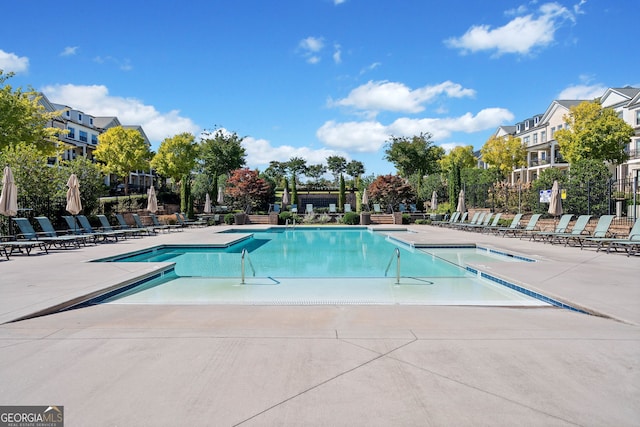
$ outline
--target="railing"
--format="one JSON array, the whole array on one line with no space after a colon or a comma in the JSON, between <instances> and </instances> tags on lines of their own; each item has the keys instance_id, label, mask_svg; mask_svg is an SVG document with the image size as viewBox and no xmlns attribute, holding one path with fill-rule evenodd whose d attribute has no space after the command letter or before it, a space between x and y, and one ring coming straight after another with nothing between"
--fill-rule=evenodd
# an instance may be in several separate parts
<instances>
[{"instance_id":1,"label":"railing","mask_svg":"<svg viewBox=\"0 0 640 427\"><path fill-rule=\"evenodd\" d=\"M290 224L290 219L288 218L287 218L285 223L285 227L288 228ZM296 223L295 219L291 219L292 222L292 227L295 228L296 224Z\"/></svg>"},{"instance_id":2,"label":"railing","mask_svg":"<svg viewBox=\"0 0 640 427\"><path fill-rule=\"evenodd\" d=\"M396 260L396 281L395 285L400 283L400 250L396 247L394 253L390 259L388 264L385 270L385 277L387 277L387 274L391 266L395 256Z\"/></svg>"},{"instance_id":3,"label":"railing","mask_svg":"<svg viewBox=\"0 0 640 427\"><path fill-rule=\"evenodd\" d=\"M245 285L245 257L251 269L253 274L252 274L254 278L255 276L255 270L249 257L249 255L246 249L242 249L241 260L241 284Z\"/></svg>"}]
</instances>

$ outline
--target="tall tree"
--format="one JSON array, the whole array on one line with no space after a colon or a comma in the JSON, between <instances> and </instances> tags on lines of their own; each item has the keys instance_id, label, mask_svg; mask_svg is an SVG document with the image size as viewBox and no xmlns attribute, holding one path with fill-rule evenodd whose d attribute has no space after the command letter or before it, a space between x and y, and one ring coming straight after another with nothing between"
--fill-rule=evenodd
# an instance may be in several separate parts
<instances>
[{"instance_id":1,"label":"tall tree","mask_svg":"<svg viewBox=\"0 0 640 427\"><path fill-rule=\"evenodd\" d=\"M319 186L322 176L326 173L327 169L323 164L318 164L316 165L312 165L307 167L306 175L313 180L314 185Z\"/></svg>"},{"instance_id":2,"label":"tall tree","mask_svg":"<svg viewBox=\"0 0 640 427\"><path fill-rule=\"evenodd\" d=\"M287 163L285 162L271 161L268 167L263 171L264 175L274 182L279 186L284 185L283 181L286 177L287 169Z\"/></svg>"},{"instance_id":3,"label":"tall tree","mask_svg":"<svg viewBox=\"0 0 640 427\"><path fill-rule=\"evenodd\" d=\"M200 147L199 149L203 170L210 175L213 181L214 190L217 198L219 175L230 175L231 171L240 168L246 164L246 149L241 145L244 138L240 137L235 133L228 133L220 129L210 132L204 132L200 142Z\"/></svg>"},{"instance_id":4,"label":"tall tree","mask_svg":"<svg viewBox=\"0 0 640 427\"><path fill-rule=\"evenodd\" d=\"M416 175L417 193L420 193L421 182L424 176L439 171L439 166L438 162L444 155L444 150L440 147L435 146L430 133L421 133L421 134L410 138L406 137L392 137L387 143L385 151L385 159L394 164L400 176L407 178Z\"/></svg>"},{"instance_id":5,"label":"tall tree","mask_svg":"<svg viewBox=\"0 0 640 427\"><path fill-rule=\"evenodd\" d=\"M268 198L270 194L270 186L264 179L260 178L258 172L247 168L234 170L227 181L226 193L233 199L236 207L248 213L254 208L258 207L267 203Z\"/></svg>"},{"instance_id":6,"label":"tall tree","mask_svg":"<svg viewBox=\"0 0 640 427\"><path fill-rule=\"evenodd\" d=\"M151 161L151 166L160 174L172 178L174 182L181 182L180 188L181 196L181 210L187 213L190 209L190 187L191 173L195 166L198 153L198 145L194 142L195 138L192 134L186 132L164 139L161 143L158 152Z\"/></svg>"},{"instance_id":7,"label":"tall tree","mask_svg":"<svg viewBox=\"0 0 640 427\"><path fill-rule=\"evenodd\" d=\"M460 169L473 168L477 166L477 159L474 155L473 150L474 152L473 146L469 145L467 146L455 146L450 152L443 156L439 162L442 172L449 173L454 164L458 166Z\"/></svg>"},{"instance_id":8,"label":"tall tree","mask_svg":"<svg viewBox=\"0 0 640 427\"><path fill-rule=\"evenodd\" d=\"M338 183L340 175L345 172L347 163L345 158L341 156L330 156L326 158L327 162L327 169L333 174L334 178L334 184Z\"/></svg>"},{"instance_id":9,"label":"tall tree","mask_svg":"<svg viewBox=\"0 0 640 427\"><path fill-rule=\"evenodd\" d=\"M129 174L134 171L139 170L148 169L152 154L149 147L140 132L135 129L126 129L121 126L117 126L107 130L98 137L99 142L96 149L93 154L96 159L103 164L102 168L105 173L114 174L122 178L124 182L125 190L125 194L128 194L128 188Z\"/></svg>"},{"instance_id":10,"label":"tall tree","mask_svg":"<svg viewBox=\"0 0 640 427\"><path fill-rule=\"evenodd\" d=\"M603 108L598 100L591 102L585 101L570 108L570 113L563 118L570 127L555 132L554 136L559 144L560 152L566 161L572 164L580 160L591 159L610 162L614 164L624 163L628 158L625 149L635 132L613 109Z\"/></svg>"},{"instance_id":11,"label":"tall tree","mask_svg":"<svg viewBox=\"0 0 640 427\"><path fill-rule=\"evenodd\" d=\"M307 169L306 161L302 158L298 157L292 157L287 163L287 168L291 174L292 196L291 204L298 204L297 189L297 177L300 175L305 173Z\"/></svg>"},{"instance_id":12,"label":"tall tree","mask_svg":"<svg viewBox=\"0 0 640 427\"><path fill-rule=\"evenodd\" d=\"M400 203L406 203L415 199L415 192L407 180L399 176L393 175L386 175L384 176L379 176L369 185L368 190L370 200L381 204L386 208L390 208L392 209Z\"/></svg>"},{"instance_id":13,"label":"tall tree","mask_svg":"<svg viewBox=\"0 0 640 427\"><path fill-rule=\"evenodd\" d=\"M360 183L359 182L360 177L365 173L365 168L362 162L355 160L351 160L346 166L345 170L347 174L353 178L354 182L354 187L359 188Z\"/></svg>"},{"instance_id":14,"label":"tall tree","mask_svg":"<svg viewBox=\"0 0 640 427\"><path fill-rule=\"evenodd\" d=\"M0 69L0 151L20 143L26 143L35 146L42 154L54 154L58 140L55 134L61 130L46 126L49 121L62 112L46 112L44 108L39 102L41 96L32 89L24 91L20 88L14 90L12 86L6 83L9 78L14 77L13 73L4 74Z\"/></svg>"},{"instance_id":15,"label":"tall tree","mask_svg":"<svg viewBox=\"0 0 640 427\"><path fill-rule=\"evenodd\" d=\"M496 182L503 178L515 168L526 166L526 149L523 145L520 138L510 135L503 137L492 136L489 140L487 140L481 149L482 160L496 170Z\"/></svg>"}]
</instances>

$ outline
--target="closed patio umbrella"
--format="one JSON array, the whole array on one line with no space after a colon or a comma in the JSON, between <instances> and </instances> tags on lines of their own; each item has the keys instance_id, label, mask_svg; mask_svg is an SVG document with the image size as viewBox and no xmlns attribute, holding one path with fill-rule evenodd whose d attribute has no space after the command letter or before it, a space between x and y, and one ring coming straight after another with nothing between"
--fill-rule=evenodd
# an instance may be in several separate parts
<instances>
[{"instance_id":1,"label":"closed patio umbrella","mask_svg":"<svg viewBox=\"0 0 640 427\"><path fill-rule=\"evenodd\" d=\"M10 217L17 215L17 187L14 180L11 168L7 165L4 169L2 184L2 192L0 196L0 214Z\"/></svg>"},{"instance_id":2,"label":"closed patio umbrella","mask_svg":"<svg viewBox=\"0 0 640 427\"><path fill-rule=\"evenodd\" d=\"M157 197L156 194L155 189L152 185L149 189L148 194L148 203L147 210L150 212L155 213L158 209Z\"/></svg>"},{"instance_id":3,"label":"closed patio umbrella","mask_svg":"<svg viewBox=\"0 0 640 427\"><path fill-rule=\"evenodd\" d=\"M456 210L459 212L466 212L465 195L464 190L465 189L461 190L459 194L457 208Z\"/></svg>"},{"instance_id":4,"label":"closed patio umbrella","mask_svg":"<svg viewBox=\"0 0 640 427\"><path fill-rule=\"evenodd\" d=\"M204 208L204 213L210 214L212 210L211 203L211 199L209 193L206 193L205 203Z\"/></svg>"},{"instance_id":5,"label":"closed patio umbrella","mask_svg":"<svg viewBox=\"0 0 640 427\"><path fill-rule=\"evenodd\" d=\"M548 211L548 213L552 215L557 218L563 213L562 201L560 195L559 184L557 180L554 180L551 193L550 204Z\"/></svg>"},{"instance_id":6,"label":"closed patio umbrella","mask_svg":"<svg viewBox=\"0 0 640 427\"><path fill-rule=\"evenodd\" d=\"M366 209L368 212L369 208L369 202L367 189L365 188L362 195L362 205L368 209Z\"/></svg>"},{"instance_id":7,"label":"closed patio umbrella","mask_svg":"<svg viewBox=\"0 0 640 427\"><path fill-rule=\"evenodd\" d=\"M437 196L437 192L434 190L432 194L431 203L431 208L433 211L437 210L438 205Z\"/></svg>"},{"instance_id":8,"label":"closed patio umbrella","mask_svg":"<svg viewBox=\"0 0 640 427\"><path fill-rule=\"evenodd\" d=\"M68 180L67 184L68 188L67 195L66 200L67 198L66 210L73 215L77 215L82 209L82 206L80 196L79 182L77 177L75 174L71 174Z\"/></svg>"},{"instance_id":9,"label":"closed patio umbrella","mask_svg":"<svg viewBox=\"0 0 640 427\"><path fill-rule=\"evenodd\" d=\"M288 189L289 188L285 187L284 192L282 197L282 201L283 207L287 205L289 202L289 196Z\"/></svg>"},{"instance_id":10,"label":"closed patio umbrella","mask_svg":"<svg viewBox=\"0 0 640 427\"><path fill-rule=\"evenodd\" d=\"M224 203L224 188L222 187L218 187L217 203L220 204Z\"/></svg>"}]
</instances>

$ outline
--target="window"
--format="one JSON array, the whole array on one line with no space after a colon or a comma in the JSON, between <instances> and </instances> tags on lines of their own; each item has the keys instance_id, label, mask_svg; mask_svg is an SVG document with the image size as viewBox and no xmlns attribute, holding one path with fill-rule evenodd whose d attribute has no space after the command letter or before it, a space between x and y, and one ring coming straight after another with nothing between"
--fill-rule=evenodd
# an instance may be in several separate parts
<instances>
[{"instance_id":1,"label":"window","mask_svg":"<svg viewBox=\"0 0 640 427\"><path fill-rule=\"evenodd\" d=\"M537 144L538 142L538 133L534 133L533 136L533 144Z\"/></svg>"},{"instance_id":2,"label":"window","mask_svg":"<svg viewBox=\"0 0 640 427\"><path fill-rule=\"evenodd\" d=\"M75 139L75 129L72 127L68 127L68 131L67 137L71 139Z\"/></svg>"},{"instance_id":3,"label":"window","mask_svg":"<svg viewBox=\"0 0 640 427\"><path fill-rule=\"evenodd\" d=\"M93 117L89 118L90 125L93 125L93 118L91 118Z\"/></svg>"},{"instance_id":4,"label":"window","mask_svg":"<svg viewBox=\"0 0 640 427\"><path fill-rule=\"evenodd\" d=\"M546 131L542 130L544 131L541 131L541 142L546 142L547 140L546 135Z\"/></svg>"},{"instance_id":5,"label":"window","mask_svg":"<svg viewBox=\"0 0 640 427\"><path fill-rule=\"evenodd\" d=\"M540 160L542 161L546 160L546 154L548 153L544 152L541 152L540 155Z\"/></svg>"},{"instance_id":6,"label":"window","mask_svg":"<svg viewBox=\"0 0 640 427\"><path fill-rule=\"evenodd\" d=\"M519 133L521 129L521 125L519 124L517 124L516 127L516 132L517 132Z\"/></svg>"},{"instance_id":7,"label":"window","mask_svg":"<svg viewBox=\"0 0 640 427\"><path fill-rule=\"evenodd\" d=\"M640 111L637 111L636 114L636 126L640 125Z\"/></svg>"},{"instance_id":8,"label":"window","mask_svg":"<svg viewBox=\"0 0 640 427\"><path fill-rule=\"evenodd\" d=\"M551 127L550 136L553 138L556 128L555 127Z\"/></svg>"},{"instance_id":9,"label":"window","mask_svg":"<svg viewBox=\"0 0 640 427\"><path fill-rule=\"evenodd\" d=\"M525 145L529 145L530 137L531 136L527 136L523 138L523 142Z\"/></svg>"},{"instance_id":10,"label":"window","mask_svg":"<svg viewBox=\"0 0 640 427\"><path fill-rule=\"evenodd\" d=\"M81 122L82 122L82 115L80 112L78 115L78 121Z\"/></svg>"},{"instance_id":11,"label":"window","mask_svg":"<svg viewBox=\"0 0 640 427\"><path fill-rule=\"evenodd\" d=\"M88 140L87 136L87 132L85 131L80 130L79 133L79 140L83 142L87 142Z\"/></svg>"},{"instance_id":12,"label":"window","mask_svg":"<svg viewBox=\"0 0 640 427\"><path fill-rule=\"evenodd\" d=\"M70 111L68 110L66 110L66 116L69 117L70 117Z\"/></svg>"},{"instance_id":13,"label":"window","mask_svg":"<svg viewBox=\"0 0 640 427\"><path fill-rule=\"evenodd\" d=\"M97 135L93 134L91 136L91 143L95 145L97 145L98 144L98 140Z\"/></svg>"}]
</instances>

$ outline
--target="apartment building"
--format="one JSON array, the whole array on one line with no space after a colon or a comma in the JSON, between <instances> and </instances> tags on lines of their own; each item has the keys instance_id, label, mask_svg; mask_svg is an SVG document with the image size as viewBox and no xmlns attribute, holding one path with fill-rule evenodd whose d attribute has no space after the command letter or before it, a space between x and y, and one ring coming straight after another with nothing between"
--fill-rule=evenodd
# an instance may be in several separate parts
<instances>
[{"instance_id":1,"label":"apartment building","mask_svg":"<svg viewBox=\"0 0 640 427\"><path fill-rule=\"evenodd\" d=\"M500 126L494 134L495 138L510 135L520 138L527 151L526 166L513 170L508 180L512 183L519 182L528 183L536 179L544 169L553 167L566 170L570 167L561 156L558 144L554 137L555 132L568 127L563 118L570 113L570 108L582 102L591 100L554 100L549 106L544 113L537 114L512 126ZM635 129L635 135L629 142L626 149L630 159L625 164L611 167L612 176L616 179L626 179L640 176L640 89L636 88L626 87L624 88L608 88L601 98L602 107L615 109L620 117Z\"/></svg>"}]
</instances>

